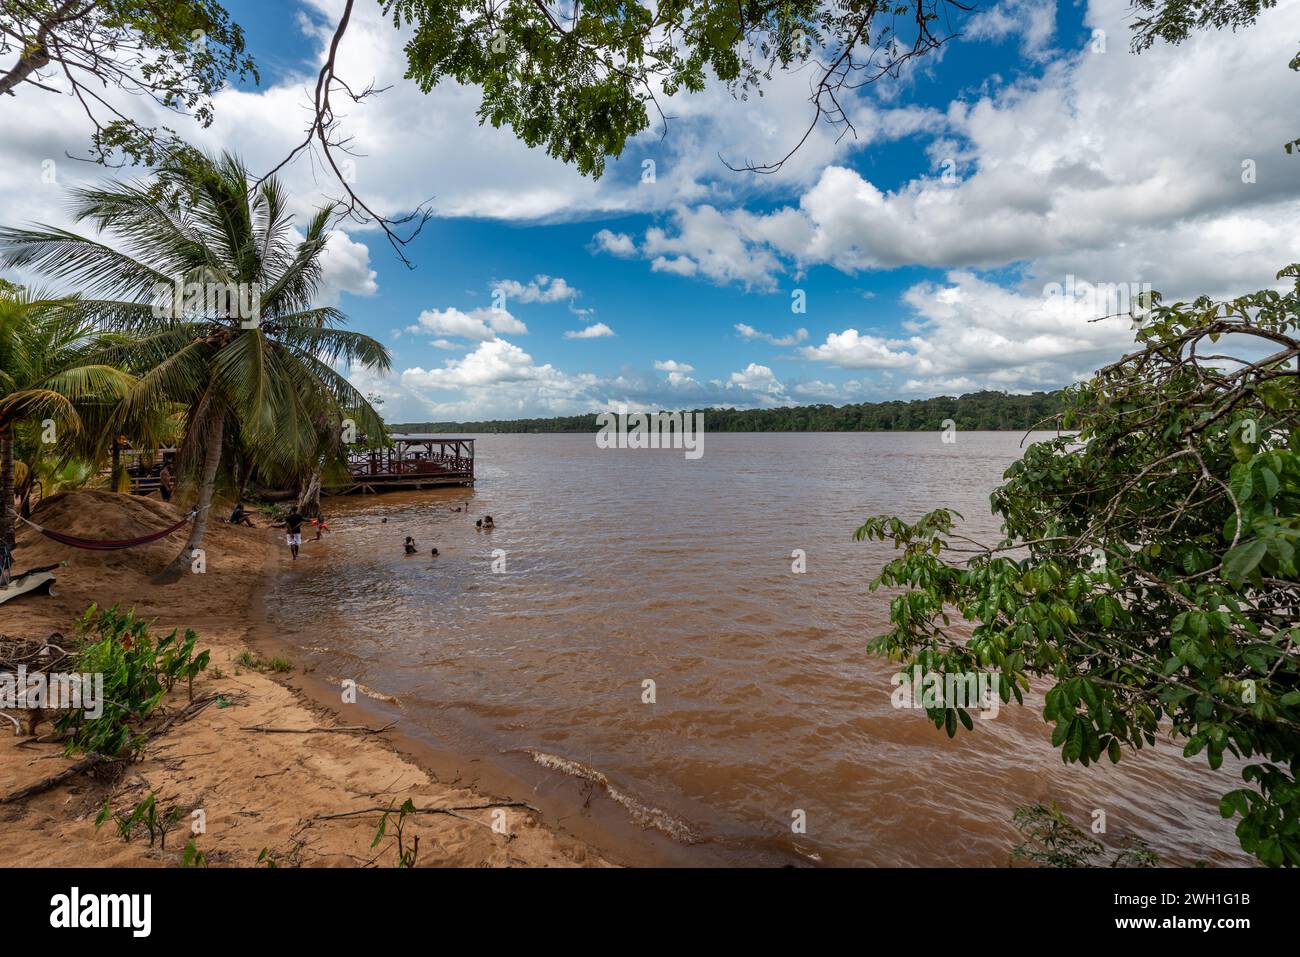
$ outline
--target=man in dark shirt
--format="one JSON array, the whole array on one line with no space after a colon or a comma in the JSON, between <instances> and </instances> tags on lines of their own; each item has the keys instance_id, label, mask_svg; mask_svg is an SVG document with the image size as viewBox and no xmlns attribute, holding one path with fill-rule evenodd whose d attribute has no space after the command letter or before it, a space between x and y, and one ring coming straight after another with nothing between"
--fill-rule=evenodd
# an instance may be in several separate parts
<instances>
[{"instance_id":1,"label":"man in dark shirt","mask_svg":"<svg viewBox=\"0 0 1300 957\"><path fill-rule=\"evenodd\" d=\"M287 540L294 561L298 557L301 540L301 529L306 520L306 516L300 513L296 507L285 518L287 534Z\"/></svg>"}]
</instances>

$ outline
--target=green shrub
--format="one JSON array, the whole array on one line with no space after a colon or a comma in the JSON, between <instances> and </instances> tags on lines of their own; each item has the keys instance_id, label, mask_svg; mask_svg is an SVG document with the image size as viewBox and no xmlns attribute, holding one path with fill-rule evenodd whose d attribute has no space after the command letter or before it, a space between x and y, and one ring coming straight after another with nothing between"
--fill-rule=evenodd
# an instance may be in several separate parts
<instances>
[{"instance_id":1,"label":"green shrub","mask_svg":"<svg viewBox=\"0 0 1300 957\"><path fill-rule=\"evenodd\" d=\"M83 710L69 710L57 721L56 729L67 734L66 753L93 752L112 758L132 758L144 741L146 721L178 680L186 680L192 701L193 679L208 666L210 652L194 653L197 635L188 628L181 638L177 630L158 640L150 633L150 623L137 617L133 611L121 612L116 604L105 611L92 604L77 622L78 635L82 643L78 653L77 671L103 675L103 715L89 719Z\"/></svg>"}]
</instances>

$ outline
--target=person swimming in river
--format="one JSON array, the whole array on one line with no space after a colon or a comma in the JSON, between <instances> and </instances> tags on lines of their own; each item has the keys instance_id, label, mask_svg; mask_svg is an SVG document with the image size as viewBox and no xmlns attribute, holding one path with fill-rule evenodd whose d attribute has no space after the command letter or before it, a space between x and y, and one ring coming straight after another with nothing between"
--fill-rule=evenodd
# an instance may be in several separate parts
<instances>
[{"instance_id":1,"label":"person swimming in river","mask_svg":"<svg viewBox=\"0 0 1300 957\"><path fill-rule=\"evenodd\" d=\"M440 554L438 549L435 546L431 551L431 556L436 558Z\"/></svg>"},{"instance_id":2,"label":"person swimming in river","mask_svg":"<svg viewBox=\"0 0 1300 957\"><path fill-rule=\"evenodd\" d=\"M483 528L487 530L495 529L493 517L489 515L484 517L483 522Z\"/></svg>"},{"instance_id":3,"label":"person swimming in river","mask_svg":"<svg viewBox=\"0 0 1300 957\"><path fill-rule=\"evenodd\" d=\"M405 553L409 555L417 552L417 547L415 541L412 536L407 536L405 540Z\"/></svg>"}]
</instances>

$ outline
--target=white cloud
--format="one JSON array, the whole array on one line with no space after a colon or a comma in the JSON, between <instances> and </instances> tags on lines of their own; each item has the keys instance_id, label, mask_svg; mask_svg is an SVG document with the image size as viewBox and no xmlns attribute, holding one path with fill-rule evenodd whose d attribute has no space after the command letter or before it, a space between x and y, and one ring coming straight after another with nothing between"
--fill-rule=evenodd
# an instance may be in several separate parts
<instances>
[{"instance_id":1,"label":"white cloud","mask_svg":"<svg viewBox=\"0 0 1300 957\"><path fill-rule=\"evenodd\" d=\"M526 284L513 280L500 280L493 283L492 288L494 295L504 296L508 300L513 300L524 303L550 303L574 299L581 293L569 285L564 278L539 275Z\"/></svg>"},{"instance_id":2,"label":"white cloud","mask_svg":"<svg viewBox=\"0 0 1300 957\"><path fill-rule=\"evenodd\" d=\"M615 335L614 331L602 321L588 326L580 330L571 330L567 331L562 335L566 339L586 339L606 337L611 337Z\"/></svg>"},{"instance_id":3,"label":"white cloud","mask_svg":"<svg viewBox=\"0 0 1300 957\"><path fill-rule=\"evenodd\" d=\"M879 337L860 334L858 330L851 328L839 333L831 333L822 345L804 347L799 350L800 354L809 360L826 362L841 368L857 369L868 368L887 368L896 367L906 359L905 354L890 348L890 344Z\"/></svg>"},{"instance_id":4,"label":"white cloud","mask_svg":"<svg viewBox=\"0 0 1300 957\"><path fill-rule=\"evenodd\" d=\"M556 371L550 366L535 366L531 357L516 345L504 339L493 339L480 343L472 352L459 359L449 359L441 369L427 371L419 368L406 370L402 375L405 382L436 389L462 388L469 389L528 380L535 381L546 378Z\"/></svg>"},{"instance_id":5,"label":"white cloud","mask_svg":"<svg viewBox=\"0 0 1300 957\"><path fill-rule=\"evenodd\" d=\"M1055 22L1056 6L1055 0L1004 0L1000 4L978 12L966 23L962 32L964 37L971 40L1001 40L1013 34L1020 34L1022 52L1031 57L1042 57L1047 50L1056 28Z\"/></svg>"},{"instance_id":6,"label":"white cloud","mask_svg":"<svg viewBox=\"0 0 1300 957\"><path fill-rule=\"evenodd\" d=\"M489 418L577 414L615 408L621 403L633 409L677 409L713 406L756 407L771 406L790 401L781 382L768 367L754 364L722 381L701 384L686 373L690 366L663 359L657 365L675 368L658 370L666 375L626 370L613 377L568 373L550 363L539 364L527 352L506 339L480 340L466 356L447 359L438 369L412 368L382 376L367 370L353 368L350 380L364 392L375 392L385 398L384 415L389 422L450 420L467 421Z\"/></svg>"},{"instance_id":7,"label":"white cloud","mask_svg":"<svg viewBox=\"0 0 1300 957\"><path fill-rule=\"evenodd\" d=\"M802 398L818 401L844 401L843 391L837 385L819 380L812 380L792 385L791 391Z\"/></svg>"},{"instance_id":8,"label":"white cloud","mask_svg":"<svg viewBox=\"0 0 1300 957\"><path fill-rule=\"evenodd\" d=\"M505 310L492 308L476 308L467 313L454 307L443 309L432 309L421 312L415 325L408 327L408 332L422 332L441 337L448 336L483 341L496 339L498 334L527 334L526 325ZM450 348L450 343L439 347ZM446 343L445 337L440 342Z\"/></svg>"},{"instance_id":9,"label":"white cloud","mask_svg":"<svg viewBox=\"0 0 1300 957\"><path fill-rule=\"evenodd\" d=\"M905 390L930 394L988 388L1021 391L1050 388L1079 379L1107 359L1134 345L1133 323L1125 317L1092 322L1101 313L1089 299L1014 292L962 270L950 273L944 283L920 283L908 289L903 298L916 318L909 323L914 335L900 339L886 339L851 328L828 335L823 344L801 348L803 358L840 368L891 370L907 376Z\"/></svg>"},{"instance_id":10,"label":"white cloud","mask_svg":"<svg viewBox=\"0 0 1300 957\"><path fill-rule=\"evenodd\" d=\"M746 286L767 289L774 285L773 274L781 267L777 257L770 251L759 246L746 226L749 222L762 223L761 219L741 210L727 216L707 203L693 209L678 207L673 215L676 233L672 235L658 227L648 228L641 248L643 256L652 260L652 269L687 276L699 275L719 283L736 282Z\"/></svg>"},{"instance_id":11,"label":"white cloud","mask_svg":"<svg viewBox=\"0 0 1300 957\"><path fill-rule=\"evenodd\" d=\"M706 204L674 210L670 228L650 227L638 251L655 269L769 290L781 273L825 263L846 272L920 265L943 268L993 268L1021 262L1033 283L1069 272L1095 282L1149 281L1166 294L1217 293L1269 285L1277 268L1296 259L1300 238L1293 225L1300 215L1300 176L1280 145L1295 136L1292 105L1300 86L1300 76L1287 68L1300 22L1300 1L1284 0L1255 27L1231 33L1200 32L1178 47L1159 45L1137 56L1127 50L1129 5L1123 0L1092 0L1086 26L1107 30L1108 52L1095 54L1088 46L1053 61L1039 77L1027 77L973 101L953 101L944 120L944 150L953 148L956 178L923 175L888 191L847 165L828 164L794 204L763 214ZM1024 3L1002 8L999 16L1019 16L1027 36L1045 37L1042 5ZM1255 182L1242 182L1245 161L1255 164Z\"/></svg>"},{"instance_id":12,"label":"white cloud","mask_svg":"<svg viewBox=\"0 0 1300 957\"><path fill-rule=\"evenodd\" d=\"M659 256L652 259L651 270L658 272L666 272L683 276L694 276L698 271L698 264L687 256L677 256L671 257Z\"/></svg>"},{"instance_id":13,"label":"white cloud","mask_svg":"<svg viewBox=\"0 0 1300 957\"><path fill-rule=\"evenodd\" d=\"M787 401L784 386L769 367L750 362L744 370L731 373L727 383L729 387L758 395L764 403L775 404L780 401Z\"/></svg>"},{"instance_id":14,"label":"white cloud","mask_svg":"<svg viewBox=\"0 0 1300 957\"><path fill-rule=\"evenodd\" d=\"M598 231L593 237L593 245L595 250L605 252L615 256L626 258L636 255L636 245L634 240L629 234L614 232L606 228Z\"/></svg>"},{"instance_id":15,"label":"white cloud","mask_svg":"<svg viewBox=\"0 0 1300 957\"><path fill-rule=\"evenodd\" d=\"M840 131L823 123L784 170L772 177L739 176L725 169L718 151L738 160L776 158L790 149L792 132L809 118L807 75L779 72L764 84L764 95L738 99L719 82L698 94L683 92L665 100L671 117L666 130L654 127L635 139L600 181L581 176L573 167L524 145L510 128L479 122L480 91L444 78L427 96L406 76L409 29L396 29L379 4L357 4L337 57L337 74L356 90L370 85L383 92L348 107L339 127L355 155L338 155L350 182L373 209L387 216L401 215L427 202L436 216L532 220L576 218L596 212L615 213L664 210L684 202L729 202L809 183L824 164L868 143L897 139L942 121L934 110L881 108L855 93L845 96L861 138L839 140ZM103 91L105 98L147 123L169 126L206 150L238 150L255 173L271 170L301 142L309 119L310 94L344 0L303 0L282 25L301 29L313 44L310 56L262 88L224 90L214 98L215 121L205 130L144 99ZM62 225L63 186L82 179L98 180L111 172L64 158L86 155L92 130L74 97L25 88L4 103L4 163L0 165L0 205L6 222L43 221ZM306 155L280 172L300 217L339 193L338 184ZM641 182L641 161L653 157L658 172L653 183ZM44 182L42 162L53 161L57 181ZM614 253L625 248L613 233Z\"/></svg>"},{"instance_id":16,"label":"white cloud","mask_svg":"<svg viewBox=\"0 0 1300 957\"><path fill-rule=\"evenodd\" d=\"M369 249L364 243L354 241L344 231L335 229L331 232L321 256L322 282L320 300L327 304L337 304L341 291L361 296L373 296L378 290L375 270L370 268Z\"/></svg>"},{"instance_id":17,"label":"white cloud","mask_svg":"<svg viewBox=\"0 0 1300 957\"><path fill-rule=\"evenodd\" d=\"M674 360L669 359L667 360L656 360L653 364L654 369L661 371L672 373L689 373L696 370L692 365Z\"/></svg>"},{"instance_id":18,"label":"white cloud","mask_svg":"<svg viewBox=\"0 0 1300 957\"><path fill-rule=\"evenodd\" d=\"M758 330L753 327L743 323L738 323L733 326L740 336L748 341L759 340L778 346L793 346L808 339L807 329L799 328L795 332L782 337L778 337Z\"/></svg>"}]
</instances>

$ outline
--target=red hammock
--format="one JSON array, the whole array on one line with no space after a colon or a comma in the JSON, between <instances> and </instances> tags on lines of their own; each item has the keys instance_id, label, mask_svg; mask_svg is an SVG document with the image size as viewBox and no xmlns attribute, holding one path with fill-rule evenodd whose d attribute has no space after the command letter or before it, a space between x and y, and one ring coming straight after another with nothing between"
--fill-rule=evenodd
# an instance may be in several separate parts
<instances>
[{"instance_id":1,"label":"red hammock","mask_svg":"<svg viewBox=\"0 0 1300 957\"><path fill-rule=\"evenodd\" d=\"M124 540L94 540L81 538L48 529L20 517L20 520L31 526L47 538L71 547L87 550L100 550L104 551L130 548L151 543L167 536L178 530L191 520L197 513L196 509L169 528L137 538Z\"/></svg>"}]
</instances>

